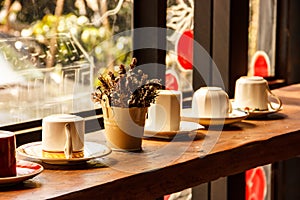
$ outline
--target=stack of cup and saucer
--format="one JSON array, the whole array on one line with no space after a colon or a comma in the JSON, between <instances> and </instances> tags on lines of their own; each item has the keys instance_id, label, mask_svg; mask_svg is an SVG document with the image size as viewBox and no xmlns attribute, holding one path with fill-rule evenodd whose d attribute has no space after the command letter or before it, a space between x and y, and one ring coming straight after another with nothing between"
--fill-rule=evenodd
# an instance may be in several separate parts
<instances>
[{"instance_id":1,"label":"stack of cup and saucer","mask_svg":"<svg viewBox=\"0 0 300 200\"><path fill-rule=\"evenodd\" d=\"M269 114L275 113L282 110L282 102L279 97L274 94L269 88L268 83L263 77L257 76L242 76L236 81L234 98L231 102L234 109L240 110L249 113L249 118L254 118L263 117Z\"/></svg>"},{"instance_id":2,"label":"stack of cup and saucer","mask_svg":"<svg viewBox=\"0 0 300 200\"><path fill-rule=\"evenodd\" d=\"M232 108L231 102L229 98L227 93L220 87L209 86L207 87L202 87L194 92L192 100L192 108L188 109L183 109L181 120L185 121L196 122L206 127L211 126L220 126L234 123L242 120L248 117L248 113L241 111L233 109Z\"/></svg>"},{"instance_id":3,"label":"stack of cup and saucer","mask_svg":"<svg viewBox=\"0 0 300 200\"><path fill-rule=\"evenodd\" d=\"M102 157L107 155L111 153L111 149L105 145L97 142L87 141L85 139L85 120L79 116L67 114L55 114L43 118L42 127L42 141L34 142L22 145L16 149L19 155L32 159L37 160L50 164L63 165L80 164L92 159Z\"/></svg>"},{"instance_id":4,"label":"stack of cup and saucer","mask_svg":"<svg viewBox=\"0 0 300 200\"><path fill-rule=\"evenodd\" d=\"M199 124L186 122L181 121L181 115L182 107L181 109L182 99L182 94L180 91L170 90L159 90L155 103L150 106L148 110L148 117L145 124L144 137L147 138L174 139L172 138L177 137L185 136L193 131L197 132L197 130L202 127Z\"/></svg>"}]
</instances>

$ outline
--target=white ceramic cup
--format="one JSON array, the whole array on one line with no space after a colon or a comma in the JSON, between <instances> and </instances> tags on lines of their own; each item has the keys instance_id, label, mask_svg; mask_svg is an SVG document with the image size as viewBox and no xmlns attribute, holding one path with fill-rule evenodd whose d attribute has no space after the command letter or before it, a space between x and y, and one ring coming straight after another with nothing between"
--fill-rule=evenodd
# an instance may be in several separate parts
<instances>
[{"instance_id":1,"label":"white ceramic cup","mask_svg":"<svg viewBox=\"0 0 300 200\"><path fill-rule=\"evenodd\" d=\"M281 107L282 103L280 99L274 94L269 89L267 81L262 77L258 76L242 76L236 81L234 98L234 102L236 107L243 110L247 109L259 111L264 111L269 109L268 105L272 107L271 108L275 110L279 110ZM278 102L279 106L276 107L278 108L273 108L268 96L272 96Z\"/></svg>"},{"instance_id":2,"label":"white ceramic cup","mask_svg":"<svg viewBox=\"0 0 300 200\"><path fill-rule=\"evenodd\" d=\"M201 87L201 88L195 91L193 95L192 104L192 106L193 114L198 117L209 118L223 118L228 117L229 113L231 113L232 108L231 103L229 100L228 94L221 88L219 87Z\"/></svg>"},{"instance_id":3,"label":"white ceramic cup","mask_svg":"<svg viewBox=\"0 0 300 200\"><path fill-rule=\"evenodd\" d=\"M58 114L56 115L51 115L43 118L42 127L42 147L43 151L48 152L64 152L65 158L72 158L73 153L78 152L83 152L84 148L85 123L84 119L80 117L75 115L63 114Z\"/></svg>"},{"instance_id":4,"label":"white ceramic cup","mask_svg":"<svg viewBox=\"0 0 300 200\"><path fill-rule=\"evenodd\" d=\"M181 110L182 94L180 91L170 90L159 90L158 93L155 103L150 106L148 112L148 118L149 126L153 129L159 131L178 131L180 128L180 123L181 115L180 117Z\"/></svg>"}]
</instances>

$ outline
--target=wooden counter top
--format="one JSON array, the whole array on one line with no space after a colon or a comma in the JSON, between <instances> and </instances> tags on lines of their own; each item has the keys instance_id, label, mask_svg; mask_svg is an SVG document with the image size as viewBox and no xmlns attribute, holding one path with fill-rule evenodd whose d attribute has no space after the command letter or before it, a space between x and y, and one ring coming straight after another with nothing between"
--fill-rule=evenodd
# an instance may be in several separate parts
<instances>
[{"instance_id":1,"label":"wooden counter top","mask_svg":"<svg viewBox=\"0 0 300 200\"><path fill-rule=\"evenodd\" d=\"M143 140L143 153L114 152L103 158L92 161L86 165L70 166L53 166L44 164L45 170L39 175L19 185L11 187L0 187L0 199L44 199L48 198L67 199L96 199L153 199L216 179L241 172L254 167L294 157L300 154L300 85L293 85L273 91L283 100L283 110L262 119L243 120L226 127L221 131L211 129L207 130L202 129L185 136L176 137L172 140ZM103 130L85 135L87 139L105 144Z\"/></svg>"}]
</instances>

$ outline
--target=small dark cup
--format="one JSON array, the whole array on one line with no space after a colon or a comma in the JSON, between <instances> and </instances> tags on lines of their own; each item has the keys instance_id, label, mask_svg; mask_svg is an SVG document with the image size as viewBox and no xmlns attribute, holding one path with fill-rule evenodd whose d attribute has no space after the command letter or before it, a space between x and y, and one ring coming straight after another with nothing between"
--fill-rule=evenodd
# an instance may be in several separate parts
<instances>
[{"instance_id":1,"label":"small dark cup","mask_svg":"<svg viewBox=\"0 0 300 200\"><path fill-rule=\"evenodd\" d=\"M11 177L16 176L16 143L15 134L11 132L7 131L4 131L0 130L0 178L7 177Z\"/></svg>"}]
</instances>

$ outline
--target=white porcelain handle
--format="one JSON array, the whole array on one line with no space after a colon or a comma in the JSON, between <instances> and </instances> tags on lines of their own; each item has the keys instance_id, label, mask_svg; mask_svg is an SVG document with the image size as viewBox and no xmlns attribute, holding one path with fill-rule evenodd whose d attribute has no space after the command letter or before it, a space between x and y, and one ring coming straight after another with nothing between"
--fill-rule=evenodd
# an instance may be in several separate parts
<instances>
[{"instance_id":1,"label":"white porcelain handle","mask_svg":"<svg viewBox=\"0 0 300 200\"><path fill-rule=\"evenodd\" d=\"M273 93L272 92L269 88L268 86L267 89L271 96L275 98L279 105L277 108L274 108L271 103L270 101L269 104L272 109L277 111L280 110L281 106L282 106L282 102L280 98Z\"/></svg>"},{"instance_id":2,"label":"white porcelain handle","mask_svg":"<svg viewBox=\"0 0 300 200\"><path fill-rule=\"evenodd\" d=\"M68 123L65 124L65 129L66 141L64 151L65 157L68 159L72 158L73 149L72 144L72 139L70 129L70 124Z\"/></svg>"}]
</instances>

